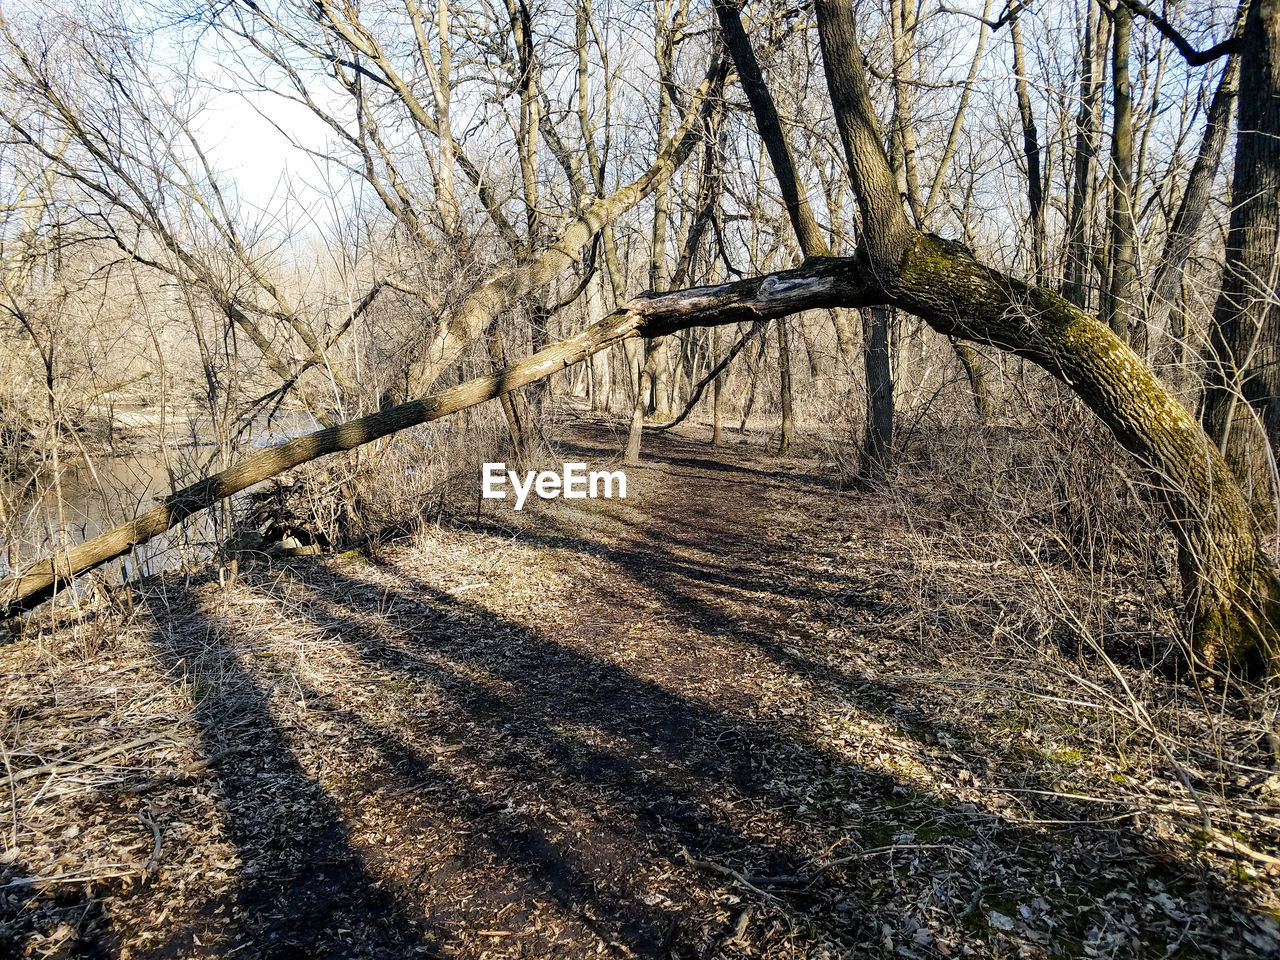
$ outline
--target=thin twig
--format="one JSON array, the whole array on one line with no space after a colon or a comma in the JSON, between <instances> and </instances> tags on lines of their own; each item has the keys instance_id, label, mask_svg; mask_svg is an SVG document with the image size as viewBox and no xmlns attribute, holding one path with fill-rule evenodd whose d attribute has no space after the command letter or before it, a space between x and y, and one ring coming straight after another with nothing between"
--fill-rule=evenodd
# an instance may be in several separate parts
<instances>
[{"instance_id":1,"label":"thin twig","mask_svg":"<svg viewBox=\"0 0 1280 960\"><path fill-rule=\"evenodd\" d=\"M138 819L152 831L153 837L153 845L152 852L144 868L146 875L151 876L158 871L160 855L162 848L162 837L161 832L155 821L145 814L138 813Z\"/></svg>"}]
</instances>

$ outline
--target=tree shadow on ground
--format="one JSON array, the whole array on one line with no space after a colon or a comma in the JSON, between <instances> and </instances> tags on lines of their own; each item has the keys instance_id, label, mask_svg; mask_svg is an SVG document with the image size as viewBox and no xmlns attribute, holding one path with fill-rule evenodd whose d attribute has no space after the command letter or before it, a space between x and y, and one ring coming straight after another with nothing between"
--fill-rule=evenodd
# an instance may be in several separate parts
<instances>
[{"instance_id":1,"label":"tree shadow on ground","mask_svg":"<svg viewBox=\"0 0 1280 960\"><path fill-rule=\"evenodd\" d=\"M522 898L555 900L561 909L595 919L591 933L643 956L697 955L708 935L697 889L682 853L738 871L768 890L764 903L813 944L826 941L879 952L884 939L916 935L930 914L979 943L988 935L988 910L1017 911L1017 903L1037 898L1023 874L1011 879L983 862L994 846L1001 856L1076 869L1093 882L1038 895L1061 925L1031 932L1073 950L1089 940L1094 901L1156 880L1172 889L1182 882L1183 865L1170 861L1124 824L1097 825L1091 813L1059 800L1052 811L1081 839L1079 864L1060 836L930 794L908 781L851 765L798 725L750 717L749 704L728 704L676 692L678 677L656 682L581 649L583 642L608 650L612 626L567 645L422 582L397 567L382 568L367 580L316 565L294 567L289 603L326 633L341 637L369 668L426 684L438 699L415 727L461 745L453 786L431 794L454 797L451 817L485 834L484 843L527 881ZM427 776L422 753L402 745L383 753L385 762L408 782ZM842 839L851 848L878 850L814 876L823 852ZM917 905L918 917L894 916L888 936L876 892ZM481 902L452 921L464 926L482 922L491 905ZM661 875L659 891L675 906L655 911L644 898ZM1137 850L1145 851L1141 874L1128 869ZM1232 892L1215 888L1211 899L1231 903ZM977 834L986 842L971 852L965 840ZM366 616L371 608L385 612L372 627ZM767 877L815 879L769 884Z\"/></svg>"},{"instance_id":2,"label":"tree shadow on ground","mask_svg":"<svg viewBox=\"0 0 1280 960\"><path fill-rule=\"evenodd\" d=\"M80 960L105 960L115 953L103 935L106 919L101 898L94 896L82 886L44 886L22 861L12 861L0 868L0 956L21 956L28 950L47 956L59 955Z\"/></svg>"},{"instance_id":3,"label":"tree shadow on ground","mask_svg":"<svg viewBox=\"0 0 1280 960\"><path fill-rule=\"evenodd\" d=\"M716 473L718 482L766 487L789 491L799 488L829 492L841 486L838 475L777 468L781 461L760 450L739 445L712 448L677 435L645 433L641 468L670 472L672 468ZM594 460L597 464L615 461L619 458L617 439L588 424L575 424L574 433L569 437L560 439L556 445L557 452L565 456L572 455ZM738 462L732 464L706 455L709 449L738 456ZM761 460L767 461L772 469L747 465Z\"/></svg>"},{"instance_id":4,"label":"tree shadow on ground","mask_svg":"<svg viewBox=\"0 0 1280 960\"><path fill-rule=\"evenodd\" d=\"M384 765L367 783L389 783L417 798L402 823L418 820L467 832L466 852L430 867L456 879L485 864L498 876L465 876L466 894L489 885L503 894L438 912L439 924L463 930L491 924L498 907L515 898L526 917L542 899L554 905L557 923L579 931L574 946L585 955L596 938L643 957L692 956L701 921L698 910L656 895L655 874L690 869L680 853L725 860L766 875L796 875L812 852L766 843L738 832L719 811L719 804L760 793L750 785L776 774L759 757L785 754L795 766L811 765L798 746L760 739L768 733L717 718L719 713L665 692L606 661L582 656L516 624L413 581L367 583L318 566L297 565L292 574L308 595L290 594L289 602L315 625L342 639L373 673L430 689L427 703L408 698L417 731L438 744L461 748L439 757L347 709L342 720L376 742ZM399 639L388 639L367 618L368 605L382 608ZM757 755L755 762L726 763L732 749ZM530 930L527 946L536 957L546 945ZM715 913L708 891L700 890L702 913ZM262 583L264 593L274 595L277 584ZM813 900L796 891L796 902Z\"/></svg>"},{"instance_id":5,"label":"tree shadow on ground","mask_svg":"<svg viewBox=\"0 0 1280 960\"><path fill-rule=\"evenodd\" d=\"M200 907L197 924L178 930L155 956L230 956L269 959L413 956L426 929L376 884L350 843L343 821L322 787L307 776L273 714L270 703L275 676L241 661L247 654L226 644L229 627L193 595L191 586L176 578L156 582L143 596L157 625L153 649L165 670L192 690L203 755L211 760L223 818L221 826L237 851L240 866L234 891L210 899Z\"/></svg>"},{"instance_id":6,"label":"tree shadow on ground","mask_svg":"<svg viewBox=\"0 0 1280 960\"><path fill-rule=\"evenodd\" d=\"M840 616L857 610L867 629L883 632L887 624L919 616L926 601L918 597L914 606L900 594L903 584L919 580L913 559L905 554L885 561L873 574L848 563L842 571L814 563L818 556L800 557L775 535L744 543L741 537L743 512L750 516L758 530L776 535L770 520L769 483L756 483L753 477L788 476L763 472L751 466L688 456L697 445L678 437L663 437L650 445L644 472L666 475L676 490L741 483L758 491L758 496L732 495L701 500L696 524L688 524L688 505L668 499L608 512L607 524L601 524L597 506L544 510L518 523L514 514L447 519L450 525L499 537L515 535L530 543L600 557L661 595L673 611L690 618L691 627L718 632L729 628L723 609L753 606L759 618L731 617L737 636L756 645L783 666L829 686L842 686L864 697L869 690L862 674L807 656L795 649L805 632L786 625L778 614L778 602L822 604ZM1052 629L1047 638L1060 653L1106 672L1111 667L1106 658L1138 670L1156 669L1165 679L1182 679L1176 639L1164 636L1166 648L1157 656L1154 636L1142 644L1101 636L1105 656L1069 629ZM933 604L931 629L938 634L965 630L944 603ZM738 515L725 520L720 514L721 506L731 496L736 500ZM945 585L916 582L919 590L948 592ZM586 439L580 449L599 449L589 426ZM986 598L973 597L960 602L990 603ZM780 482L779 489L794 495L794 488ZM1267 764L1267 755L1260 749L1256 761Z\"/></svg>"},{"instance_id":7,"label":"tree shadow on ground","mask_svg":"<svg viewBox=\"0 0 1280 960\"><path fill-rule=\"evenodd\" d=\"M607 541L542 516L530 542L607 562L598 579L573 585L574 611L528 624L457 596L413 564L299 563L244 574L252 605L225 603L210 574L188 586L162 580L146 596L156 622L155 649L165 669L192 689L203 754L212 760L225 830L241 860L235 889L208 895L198 923L186 925L150 955L268 958L434 955L437 944L458 956L626 956L696 958L733 954L729 943L743 917L755 954L779 958L829 948L853 955L942 955L941 941L991 955L1030 944L1070 955L1145 956L1175 939L1151 903L1153 890L1182 892L1206 905L1176 924L1198 953L1212 954L1234 934L1221 916L1240 907L1235 892L1166 855L1124 822L1100 822L1070 799L1028 799L1023 809L1038 823L1021 823L922 786L920 778L865 768L806 723L810 705L878 718L890 714L898 693L870 676L814 658L791 642L774 603L795 595L778 577L778 555L763 544L734 544L734 524L686 508L665 525L657 502L647 514L617 520ZM282 637L324 635L353 659L358 676L332 685L256 652L252 611L276 611ZM352 741L333 752L354 765L346 777L320 783L297 751L326 743L320 717ZM720 680L763 661L787 697L770 701ZM866 578L799 572L806 599L854 595ZM670 630L632 638L629 617L643 615L651 600ZM286 728L277 717L286 688L310 704L305 718ZM1116 942L1107 926L1126 911L1136 918ZM796 706L794 718L769 712L778 701ZM934 751L939 773L953 773L953 761ZM375 827L385 839L374 848L364 835Z\"/></svg>"}]
</instances>

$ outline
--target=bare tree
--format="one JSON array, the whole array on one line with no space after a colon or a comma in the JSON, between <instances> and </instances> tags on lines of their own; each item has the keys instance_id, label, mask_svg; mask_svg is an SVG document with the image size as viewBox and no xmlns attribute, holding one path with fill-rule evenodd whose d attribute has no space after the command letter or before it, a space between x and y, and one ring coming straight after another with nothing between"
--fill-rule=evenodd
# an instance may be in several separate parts
<instances>
[{"instance_id":1,"label":"bare tree","mask_svg":"<svg viewBox=\"0 0 1280 960\"><path fill-rule=\"evenodd\" d=\"M782 206L806 258L799 267L730 282L641 295L571 338L513 362L501 372L257 453L198 485L180 491L143 517L3 582L10 611L28 606L78 572L102 562L211 503L285 469L497 396L551 375L625 339L666 337L698 326L761 322L815 309L893 309L919 318L943 336L992 347L1036 363L1071 388L1150 475L1182 551L1186 597L1198 654L1255 669L1274 663L1280 583L1246 498L1217 446L1124 340L1070 299L982 263L970 247L925 231L920 146L909 92L921 81L909 70L889 90L891 132L887 139L873 100L864 50L851 7L842 0L817 0L814 11L834 134L859 222L853 256L827 257L827 237L804 226L807 198L778 107L763 79L748 99L755 126L783 193ZM578 207L549 218L522 208L525 224L514 234L516 258L491 269L447 307L427 337L413 383L428 384L501 314L542 294L590 258L596 236L643 207L639 227L615 236L619 283L642 262L652 268L658 247L659 192L697 147L728 71L715 59L699 82L666 91L670 127L637 174L603 197L578 192ZM1084 303L1089 273L1100 265L1091 244L1107 21L1095 4L1083 32L1082 107L1067 206L1068 294ZM350 9L319 5L307 26L320 32L303 52L330 70L343 69L404 106L416 90ZM509 183L523 204L549 194L529 151L535 134L550 143L547 100L529 93L527 73L516 68L513 123L525 143L530 176L526 186L518 148ZM1255 39L1242 44L1242 73L1267 59L1274 36L1273 0L1255 0ZM786 257L785 245L762 211L734 195L735 209L751 211L755 264ZM1233 217L1245 218L1254 194L1266 197L1271 154L1259 147L1255 161L1242 154L1235 177L1257 177L1256 191L1237 194ZM913 11L900 4L891 13L890 41L908 58L920 26ZM740 77L750 73L752 48L730 43L737 11L715 9ZM976 183L947 208L972 242ZM502 203L485 201L474 183L475 216L501 239ZM567 148L561 184L593 187ZM427 152L435 154L439 122L424 108ZM688 210L679 215L676 233L687 239L693 232ZM1231 261L1250 265L1242 234ZM463 145L456 136L458 172L467 179ZM378 149L371 131L358 134L372 157ZM839 191L827 190L826 213L838 204ZM531 19L513 6L507 13L527 26ZM270 23L273 38L296 41ZM1253 267L1234 271L1241 276L1261 276ZM1135 151L1134 181L1140 168L1141 149ZM692 187L671 197L697 197ZM1266 283L1253 286L1252 305ZM808 208L815 224L822 206Z\"/></svg>"}]
</instances>

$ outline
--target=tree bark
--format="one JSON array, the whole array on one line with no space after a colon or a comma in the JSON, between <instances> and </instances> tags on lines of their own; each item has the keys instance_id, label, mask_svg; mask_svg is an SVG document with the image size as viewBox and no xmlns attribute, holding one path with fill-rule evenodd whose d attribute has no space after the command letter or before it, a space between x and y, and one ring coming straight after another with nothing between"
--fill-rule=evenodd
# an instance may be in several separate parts
<instances>
[{"instance_id":1,"label":"tree bark","mask_svg":"<svg viewBox=\"0 0 1280 960\"><path fill-rule=\"evenodd\" d=\"M1240 42L1240 99L1232 200L1222 289L1214 308L1203 420L1207 432L1226 453L1241 480L1253 494L1257 515L1272 527L1274 515L1271 466L1280 438L1280 304L1276 289L1280 238L1280 0L1251 0Z\"/></svg>"},{"instance_id":2,"label":"tree bark","mask_svg":"<svg viewBox=\"0 0 1280 960\"><path fill-rule=\"evenodd\" d=\"M1148 318L1151 333L1150 348L1152 356L1156 355L1160 337L1166 329L1172 330L1172 311L1179 294L1184 265L1198 235L1200 226L1227 142L1232 112L1236 100L1239 75L1239 55L1232 55L1228 59L1207 112L1204 132L1177 210L1168 230L1151 287L1152 302ZM1180 355L1185 345L1180 343L1176 348Z\"/></svg>"},{"instance_id":3,"label":"tree bark","mask_svg":"<svg viewBox=\"0 0 1280 960\"><path fill-rule=\"evenodd\" d=\"M996 346L1031 360L1070 386L1146 469L1162 493L1171 528L1182 549L1184 586L1198 652L1210 663L1220 657L1255 670L1280 656L1277 627L1280 622L1280 581L1258 534L1249 506L1222 455L1182 405L1170 395L1147 365L1104 325L1059 296L979 265L959 246L928 235L919 237L906 257L891 299L944 332Z\"/></svg>"},{"instance_id":4,"label":"tree bark","mask_svg":"<svg viewBox=\"0 0 1280 960\"><path fill-rule=\"evenodd\" d=\"M1280 583L1256 536L1250 511L1224 459L1180 403L1166 392L1150 369L1104 325L1058 296L980 265L960 246L930 235L917 234L909 239L888 286L867 283L867 257L815 259L798 269L732 283L640 298L578 334L499 373L267 449L212 477L176 492L141 517L0 582L5 616L32 607L76 575L120 555L194 513L270 477L321 456L353 448L402 429L440 417L542 379L624 339L639 336L660 337L690 326L769 320L807 310L891 303L929 321L940 332L996 346L1032 360L1072 387L1152 476L1164 496L1173 532L1185 549L1184 577L1200 654L1209 662L1221 657L1254 669L1274 661Z\"/></svg>"},{"instance_id":5,"label":"tree bark","mask_svg":"<svg viewBox=\"0 0 1280 960\"><path fill-rule=\"evenodd\" d=\"M785 206L798 241L805 256L821 256L830 253L810 208L804 188L796 174L792 154L781 125L773 99L766 84L750 41L743 27L738 9L731 0L715 0L715 7L725 45L732 58L742 87L748 98L757 126L757 130L764 143L781 190Z\"/></svg>"},{"instance_id":6,"label":"tree bark","mask_svg":"<svg viewBox=\"0 0 1280 960\"><path fill-rule=\"evenodd\" d=\"M587 364L587 370L589 389L590 409L592 413L607 413L610 408L610 400L612 391L611 364L612 359L610 353L596 353L591 356ZM586 296L585 304L588 317L601 316L605 313L603 290L604 278L598 274L588 284L585 290Z\"/></svg>"},{"instance_id":7,"label":"tree bark","mask_svg":"<svg viewBox=\"0 0 1280 960\"><path fill-rule=\"evenodd\" d=\"M1183 578L1197 652L1209 663L1222 658L1249 670L1277 666L1280 584L1239 485L1218 448L1136 354L1100 322L1058 295L981 265L963 246L916 230L907 220L872 107L851 7L845 0L816 0L819 36L832 104L863 224L855 258L810 258L802 268L721 285L642 297L561 344L556 344L498 374L270 448L200 483L187 487L128 524L37 564L0 584L5 613L27 609L75 575L119 555L195 512L284 470L470 406L551 375L627 337L660 337L691 326L775 319L810 309L893 306L920 317L941 333L1001 348L1036 363L1071 387L1151 476L1182 551ZM1254 186L1237 194L1229 248L1232 259L1220 304L1258 326L1275 318L1270 273L1275 261L1277 125L1277 12L1280 0L1255 0L1253 28L1242 49L1242 74L1256 70L1268 98L1255 97L1242 145L1236 180ZM1270 238L1271 261L1255 262L1261 238ZM1267 306L1262 318L1249 312L1261 303Z\"/></svg>"},{"instance_id":8,"label":"tree bark","mask_svg":"<svg viewBox=\"0 0 1280 960\"><path fill-rule=\"evenodd\" d=\"M170 494L160 504L136 518L75 547L36 562L16 575L0 581L0 617L9 617L38 605L79 575L120 556L193 515L264 480L321 457L350 450L406 428L440 418L550 376L626 339L640 337L660 337L692 326L764 321L811 309L864 305L868 293L852 260L833 259L806 264L805 268L714 286L640 297L575 335L497 373L263 450L222 472Z\"/></svg>"},{"instance_id":9,"label":"tree bark","mask_svg":"<svg viewBox=\"0 0 1280 960\"><path fill-rule=\"evenodd\" d=\"M859 482L876 484L884 479L890 458L894 415L894 385L891 371L889 333L891 310L883 306L874 306L863 310L865 380L867 384L865 426L858 475Z\"/></svg>"},{"instance_id":10,"label":"tree bark","mask_svg":"<svg viewBox=\"0 0 1280 960\"><path fill-rule=\"evenodd\" d=\"M836 337L839 360L843 373L850 376L855 372L858 353L858 339L856 335L850 312L844 309L831 310L829 314Z\"/></svg>"},{"instance_id":11,"label":"tree bark","mask_svg":"<svg viewBox=\"0 0 1280 960\"><path fill-rule=\"evenodd\" d=\"M1045 278L1046 234L1044 195L1038 134L1030 97L1022 30L1017 14L1011 13L1009 19L1014 58L1015 88L1023 134L1023 146L1027 169L1027 192L1032 240L1032 265L1036 283L1043 283Z\"/></svg>"},{"instance_id":12,"label":"tree bark","mask_svg":"<svg viewBox=\"0 0 1280 960\"><path fill-rule=\"evenodd\" d=\"M646 341L645 362L640 372L639 387L633 407L628 439L623 458L624 464L637 465L641 463L641 445L645 415L648 407L649 396L653 388L656 369L660 360L660 344L655 341Z\"/></svg>"},{"instance_id":13,"label":"tree bark","mask_svg":"<svg viewBox=\"0 0 1280 960\"><path fill-rule=\"evenodd\" d=\"M778 452L780 456L789 454L794 440L793 402L792 389L791 356L785 319L780 319L776 321L779 355L781 422L780 439Z\"/></svg>"},{"instance_id":14,"label":"tree bark","mask_svg":"<svg viewBox=\"0 0 1280 960\"><path fill-rule=\"evenodd\" d=\"M526 471L530 468L533 458L533 443L518 405L518 397L509 392L504 392L499 398L519 470ZM492 328L488 338L488 352L495 372L500 372L507 367L504 342L501 333Z\"/></svg>"},{"instance_id":15,"label":"tree bark","mask_svg":"<svg viewBox=\"0 0 1280 960\"><path fill-rule=\"evenodd\" d=\"M723 364L718 362L710 375L713 380L713 422L711 440L711 445L718 446L723 443ZM713 328L713 353L718 352L720 337L720 328Z\"/></svg>"},{"instance_id":16,"label":"tree bark","mask_svg":"<svg viewBox=\"0 0 1280 960\"><path fill-rule=\"evenodd\" d=\"M1255 669L1280 657L1280 580L1256 529L1250 509L1224 458L1186 410L1161 384L1149 367L1104 325L1062 297L980 265L961 245L913 230L907 223L876 125L851 8L841 0L816 0L815 6L826 75L852 185L864 220L858 259L888 302L924 319L942 333L995 346L1031 360L1069 385L1150 473L1164 499L1172 530L1183 550L1183 578L1197 651L1208 661L1223 658ZM1279 0L1255 0L1271 11L1272 37ZM1272 180L1268 221L1274 229L1277 206ZM1275 158L1280 139L1273 137L1262 149ZM1274 57L1275 48L1259 43L1258 58Z\"/></svg>"},{"instance_id":17,"label":"tree bark","mask_svg":"<svg viewBox=\"0 0 1280 960\"><path fill-rule=\"evenodd\" d=\"M1066 260L1062 293L1069 301L1082 308L1087 308L1089 304L1093 212L1095 201L1095 171L1099 142L1102 83L1100 78L1102 70L1101 60L1106 44L1106 19L1097 0L1087 0L1088 13L1082 36L1080 95L1080 106L1077 114L1072 187L1068 215L1066 246Z\"/></svg>"},{"instance_id":18,"label":"tree bark","mask_svg":"<svg viewBox=\"0 0 1280 960\"><path fill-rule=\"evenodd\" d=\"M1129 73L1130 40L1133 14L1123 3L1118 3L1112 15L1112 64L1113 98L1112 139L1109 169L1109 196L1108 215L1110 264L1107 290L1102 314L1114 333L1126 343L1131 342L1136 314L1134 308L1137 290L1134 208L1134 143L1132 95Z\"/></svg>"},{"instance_id":19,"label":"tree bark","mask_svg":"<svg viewBox=\"0 0 1280 960\"><path fill-rule=\"evenodd\" d=\"M975 406L980 422L988 423L995 414L995 400L990 382L983 364L983 359L975 349L969 344L953 339L953 347L968 380L975 400Z\"/></svg>"}]
</instances>

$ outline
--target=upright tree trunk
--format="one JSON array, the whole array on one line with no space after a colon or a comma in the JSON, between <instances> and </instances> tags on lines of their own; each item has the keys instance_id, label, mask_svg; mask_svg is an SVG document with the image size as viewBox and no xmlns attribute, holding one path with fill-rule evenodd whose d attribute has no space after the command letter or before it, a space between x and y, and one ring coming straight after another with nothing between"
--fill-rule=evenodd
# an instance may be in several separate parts
<instances>
[{"instance_id":1,"label":"upright tree trunk","mask_svg":"<svg viewBox=\"0 0 1280 960\"><path fill-rule=\"evenodd\" d=\"M978 264L962 246L913 230L903 212L875 118L851 7L842 0L816 0L815 7L825 72L852 185L864 220L859 255L888 301L924 319L942 333L991 344L1030 359L1069 385L1139 461L1149 467L1152 481L1164 496L1171 527L1182 549L1182 570L1196 649L1204 660L1226 659L1252 670L1280 664L1280 576L1259 539L1249 507L1225 460L1179 402L1168 393L1146 364L1104 325L1060 297ZM1276 48L1259 39L1255 44L1259 70L1274 68ZM1270 40L1274 41L1278 0L1254 0L1269 11ZM1268 212L1273 232L1277 210L1274 179ZM1271 133L1266 155L1274 159L1280 138ZM1247 74L1249 59L1243 52L1242 73ZM1262 108L1274 111L1280 97Z\"/></svg>"},{"instance_id":2,"label":"upright tree trunk","mask_svg":"<svg viewBox=\"0 0 1280 960\"><path fill-rule=\"evenodd\" d=\"M1101 58L1105 55L1107 21L1097 0L1087 0L1088 11L1082 37L1080 96L1080 106L1077 114L1072 186L1068 214L1063 294L1069 301L1084 309L1088 309L1092 261L1092 229L1095 200L1096 162L1099 145L1099 127L1101 119Z\"/></svg>"},{"instance_id":3,"label":"upright tree trunk","mask_svg":"<svg viewBox=\"0 0 1280 960\"><path fill-rule=\"evenodd\" d=\"M632 416L626 449L624 455L624 463L631 465L641 464L641 441L649 396L653 388L655 373L660 357L662 337L646 341L645 362L639 377L639 387L632 410Z\"/></svg>"},{"instance_id":4,"label":"upright tree trunk","mask_svg":"<svg viewBox=\"0 0 1280 960\"><path fill-rule=\"evenodd\" d=\"M591 409L592 413L608 413L612 391L611 352L601 352L592 355L589 359L589 376ZM603 280L591 282L588 288L587 311L589 317L602 316L606 313L602 287Z\"/></svg>"},{"instance_id":5,"label":"upright tree trunk","mask_svg":"<svg viewBox=\"0 0 1280 960\"><path fill-rule=\"evenodd\" d=\"M531 352L536 353L546 348L552 341L550 331L550 315L546 304L536 295L528 300L526 305L528 310ZM552 393L553 382L550 379L531 385L529 392L529 412L534 421L540 423L544 408Z\"/></svg>"},{"instance_id":6,"label":"upright tree trunk","mask_svg":"<svg viewBox=\"0 0 1280 960\"><path fill-rule=\"evenodd\" d=\"M877 306L862 310L865 376L867 387L865 425L858 478L863 482L874 483L884 479L890 457L893 429L894 410L893 395L894 386L891 372L889 331L892 308Z\"/></svg>"},{"instance_id":7,"label":"upright tree trunk","mask_svg":"<svg viewBox=\"0 0 1280 960\"><path fill-rule=\"evenodd\" d=\"M1203 420L1206 430L1224 452L1252 498L1255 513L1274 530L1273 457L1280 439L1280 305L1277 293L1277 272L1280 262L1280 0L1253 0L1246 15L1240 46L1240 90L1238 127L1231 210L1222 288L1214 309Z\"/></svg>"},{"instance_id":8,"label":"upright tree trunk","mask_svg":"<svg viewBox=\"0 0 1280 960\"><path fill-rule=\"evenodd\" d=\"M501 394L500 403L508 429L509 436L519 469L523 471L530 469L534 456L533 444L529 428L521 411L521 401L519 395L511 392ZM508 364L503 337L494 326L488 338L488 351L494 371L502 371Z\"/></svg>"},{"instance_id":9,"label":"upright tree trunk","mask_svg":"<svg viewBox=\"0 0 1280 960\"><path fill-rule=\"evenodd\" d=\"M761 366L765 350L765 340L761 338L756 349L748 353L748 383L746 396L744 402L738 431L740 435L745 435L749 420L754 404Z\"/></svg>"},{"instance_id":10,"label":"upright tree trunk","mask_svg":"<svg viewBox=\"0 0 1280 960\"><path fill-rule=\"evenodd\" d=\"M711 441L712 446L720 446L723 441L723 382L726 375L723 371L717 374L713 382L713 423ZM720 335L720 327L714 327L712 333L712 346L713 358L719 363Z\"/></svg>"},{"instance_id":11,"label":"upright tree trunk","mask_svg":"<svg viewBox=\"0 0 1280 960\"><path fill-rule=\"evenodd\" d=\"M953 338L952 344L968 380L975 400L976 411L981 422L988 423L994 415L996 405L991 385L988 379L981 355L970 345Z\"/></svg>"},{"instance_id":12,"label":"upright tree trunk","mask_svg":"<svg viewBox=\"0 0 1280 960\"><path fill-rule=\"evenodd\" d=\"M859 338L852 323L852 311L837 307L829 313L837 340L838 360L842 372L847 376L852 376L856 369L858 354Z\"/></svg>"},{"instance_id":13,"label":"upright tree trunk","mask_svg":"<svg viewBox=\"0 0 1280 960\"><path fill-rule=\"evenodd\" d=\"M1226 146L1239 78L1239 56L1235 53L1229 57L1207 112L1205 128L1188 181L1167 234L1151 285L1151 307L1147 321L1150 332L1149 349L1154 357L1160 346L1160 339L1167 329L1176 339L1175 354L1179 358L1186 352L1185 331L1181 326L1183 311L1173 312L1184 274L1184 266L1195 241ZM1180 328L1174 331L1175 320Z\"/></svg>"},{"instance_id":14,"label":"upright tree trunk","mask_svg":"<svg viewBox=\"0 0 1280 960\"><path fill-rule=\"evenodd\" d=\"M659 420L670 419L674 414L674 404L673 399L677 380L679 351L679 337L666 337L661 344L655 344L657 360L653 374L653 384L649 399L648 412Z\"/></svg>"},{"instance_id":15,"label":"upright tree trunk","mask_svg":"<svg viewBox=\"0 0 1280 960\"><path fill-rule=\"evenodd\" d=\"M610 402L612 394L612 386L610 358L608 354L595 354L590 359L591 409L592 413L607 413L610 408Z\"/></svg>"},{"instance_id":16,"label":"upright tree trunk","mask_svg":"<svg viewBox=\"0 0 1280 960\"><path fill-rule=\"evenodd\" d=\"M782 318L777 322L777 336L779 356L781 407L781 432L778 455L787 455L791 450L794 438L791 356L786 323Z\"/></svg>"},{"instance_id":17,"label":"upright tree trunk","mask_svg":"<svg viewBox=\"0 0 1280 960\"><path fill-rule=\"evenodd\" d=\"M803 186L796 174L792 154L780 122L776 108L749 40L742 25L738 7L730 0L715 0L715 8L725 45L731 55L742 87L751 105L759 133L768 152L795 235L805 256L816 256L828 253L827 246L810 208Z\"/></svg>"},{"instance_id":18,"label":"upright tree trunk","mask_svg":"<svg viewBox=\"0 0 1280 960\"><path fill-rule=\"evenodd\" d=\"M1108 214L1110 262L1108 286L1102 313L1114 333L1127 344L1132 340L1137 312L1134 308L1137 295L1134 208L1136 197L1134 191L1134 138L1129 63L1132 14L1123 2L1117 3L1113 12L1112 51L1113 103L1112 139L1109 169L1109 201Z\"/></svg>"},{"instance_id":19,"label":"upright tree trunk","mask_svg":"<svg viewBox=\"0 0 1280 960\"><path fill-rule=\"evenodd\" d=\"M890 24L893 42L892 85L894 97L893 126L893 141L897 149L890 155L890 162L896 172L901 196L905 197L917 226L923 225L924 216L917 164L917 138L913 120L911 97L915 87L915 5L902 0L890 0Z\"/></svg>"},{"instance_id":20,"label":"upright tree trunk","mask_svg":"<svg viewBox=\"0 0 1280 960\"><path fill-rule=\"evenodd\" d=\"M671 417L670 378L672 374L670 352L674 344L665 339L646 344L645 363L640 375L625 454L627 463L639 463L645 412L651 409L664 419ZM669 134L672 105L671 91L674 81L674 36L683 21L684 9L683 3L675 13L675 23L662 23L656 37L654 52L659 74L658 102L656 107L659 142L665 142ZM669 170L658 183L655 190L654 213L651 232L649 287L655 293L665 289L667 276L667 231L671 200L671 178Z\"/></svg>"},{"instance_id":21,"label":"upright tree trunk","mask_svg":"<svg viewBox=\"0 0 1280 960\"><path fill-rule=\"evenodd\" d=\"M1033 272L1037 283L1044 283L1046 248L1046 231L1040 149L1036 124L1030 96L1023 37L1020 22L1016 13L1010 13L1009 20L1014 59L1015 91L1022 126L1024 155L1027 166L1027 192L1031 233L1031 248Z\"/></svg>"}]
</instances>

